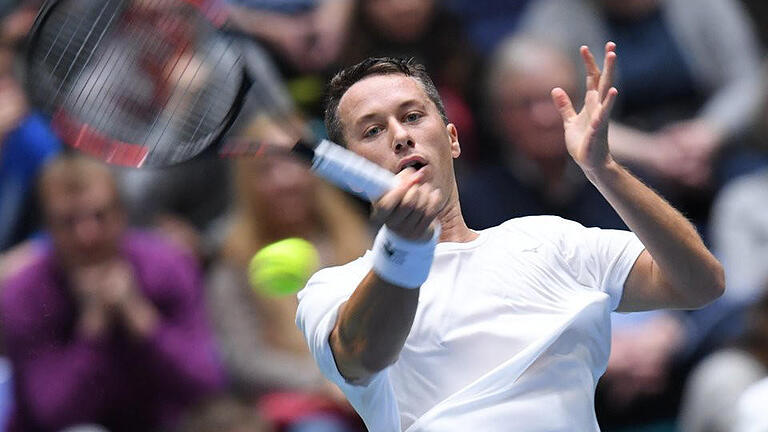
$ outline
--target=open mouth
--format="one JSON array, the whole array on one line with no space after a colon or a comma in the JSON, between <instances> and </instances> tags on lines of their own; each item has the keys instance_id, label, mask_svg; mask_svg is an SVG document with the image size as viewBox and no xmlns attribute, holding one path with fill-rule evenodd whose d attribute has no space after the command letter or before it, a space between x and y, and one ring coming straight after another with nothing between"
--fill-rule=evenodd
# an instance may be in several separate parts
<instances>
[{"instance_id":1,"label":"open mouth","mask_svg":"<svg viewBox=\"0 0 768 432\"><path fill-rule=\"evenodd\" d=\"M415 157L401 162L398 172L400 172L409 167L411 167L418 171L426 166L427 166L427 162L423 159L419 157Z\"/></svg>"}]
</instances>

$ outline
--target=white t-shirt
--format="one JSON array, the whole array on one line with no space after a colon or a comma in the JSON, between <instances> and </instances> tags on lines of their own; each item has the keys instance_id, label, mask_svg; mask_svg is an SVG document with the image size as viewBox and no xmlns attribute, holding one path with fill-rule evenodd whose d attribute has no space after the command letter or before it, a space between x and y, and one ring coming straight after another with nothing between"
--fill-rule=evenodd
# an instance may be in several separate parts
<instances>
[{"instance_id":1,"label":"white t-shirt","mask_svg":"<svg viewBox=\"0 0 768 432\"><path fill-rule=\"evenodd\" d=\"M337 370L328 339L335 323L339 306L346 301L373 264L370 253L344 266L325 269L315 274L299 295L297 321L323 374L342 389L371 432L477 431L599 431L594 412L594 388L605 369L610 349L610 313L619 304L625 279L644 246L632 232L588 228L557 217L541 216L515 219L479 233L479 237L467 243L438 243L430 274L421 291L414 323L397 361L363 385L348 384Z\"/></svg>"}]
</instances>

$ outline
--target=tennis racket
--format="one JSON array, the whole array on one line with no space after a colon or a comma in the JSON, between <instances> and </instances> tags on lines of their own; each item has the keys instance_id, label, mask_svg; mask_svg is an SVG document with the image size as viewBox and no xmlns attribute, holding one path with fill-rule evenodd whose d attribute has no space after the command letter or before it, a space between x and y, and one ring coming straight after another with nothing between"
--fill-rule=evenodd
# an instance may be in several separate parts
<instances>
[{"instance_id":1,"label":"tennis racket","mask_svg":"<svg viewBox=\"0 0 768 432\"><path fill-rule=\"evenodd\" d=\"M318 140L287 104L277 96L274 85L258 62L245 58L241 39L223 30L227 18L225 6L221 0L49 0L43 6L30 33L27 54L27 86L31 101L50 116L53 128L68 145L109 163L137 167L159 167L178 164L202 155L215 154L222 157L249 155L256 156L272 152L290 153L310 163L313 171L340 187L371 201L375 200L395 185L394 174L328 140ZM226 140L225 136L244 118L244 106L250 106L289 136L288 145L278 145L268 140Z\"/></svg>"}]
</instances>

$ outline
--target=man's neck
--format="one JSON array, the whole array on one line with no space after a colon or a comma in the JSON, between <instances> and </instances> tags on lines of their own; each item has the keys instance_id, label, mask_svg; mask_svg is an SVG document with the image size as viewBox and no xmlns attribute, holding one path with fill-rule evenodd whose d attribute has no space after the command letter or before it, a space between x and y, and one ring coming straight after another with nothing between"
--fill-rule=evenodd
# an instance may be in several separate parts
<instances>
[{"instance_id":1,"label":"man's neck","mask_svg":"<svg viewBox=\"0 0 768 432\"><path fill-rule=\"evenodd\" d=\"M464 220L462 215L458 197L458 193L455 188L445 208L437 218L441 224L441 229L440 242L458 242L460 243L472 241L478 237L478 233L468 228Z\"/></svg>"}]
</instances>

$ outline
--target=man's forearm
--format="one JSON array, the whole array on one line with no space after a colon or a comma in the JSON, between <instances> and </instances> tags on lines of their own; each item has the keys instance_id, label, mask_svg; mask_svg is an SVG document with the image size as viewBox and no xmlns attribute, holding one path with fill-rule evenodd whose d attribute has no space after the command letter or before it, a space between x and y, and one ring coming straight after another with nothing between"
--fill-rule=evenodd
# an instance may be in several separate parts
<instances>
[{"instance_id":1,"label":"man's forearm","mask_svg":"<svg viewBox=\"0 0 768 432\"><path fill-rule=\"evenodd\" d=\"M341 307L336 324L330 336L330 342L339 370L344 377L351 381L364 380L372 374L385 368L396 361L410 331L418 304L419 289L408 289L399 287L383 280L371 271L363 280L347 302Z\"/></svg>"},{"instance_id":2,"label":"man's forearm","mask_svg":"<svg viewBox=\"0 0 768 432\"><path fill-rule=\"evenodd\" d=\"M721 294L724 286L722 266L708 250L693 226L682 214L616 162L610 161L604 168L586 173L588 177L618 213L627 225L639 238L650 254L658 268L667 288L674 291L672 297L680 300L667 306L684 308L702 306Z\"/></svg>"},{"instance_id":3,"label":"man's forearm","mask_svg":"<svg viewBox=\"0 0 768 432\"><path fill-rule=\"evenodd\" d=\"M420 288L428 277L441 230L433 224L442 206L442 194L428 184L422 183L424 172L409 167L398 173L400 183L374 203L374 211L384 223L376 237L372 249L372 269L359 284L346 303L340 307L336 323L328 339L339 371L348 381L363 381L396 361L410 331L416 312Z\"/></svg>"}]
</instances>

